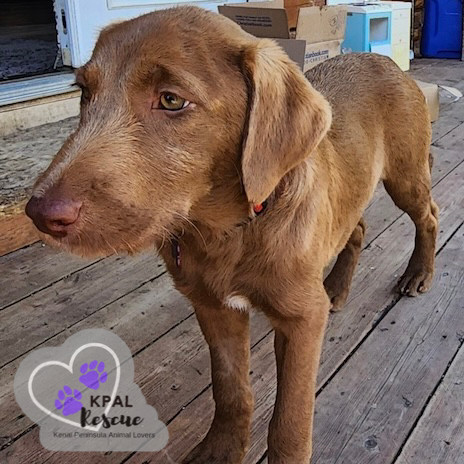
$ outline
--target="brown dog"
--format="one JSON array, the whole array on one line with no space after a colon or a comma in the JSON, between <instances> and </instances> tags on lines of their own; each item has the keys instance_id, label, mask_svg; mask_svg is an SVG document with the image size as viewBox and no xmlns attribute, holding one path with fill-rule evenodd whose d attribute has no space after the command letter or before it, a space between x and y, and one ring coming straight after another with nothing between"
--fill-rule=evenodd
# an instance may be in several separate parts
<instances>
[{"instance_id":1,"label":"brown dog","mask_svg":"<svg viewBox=\"0 0 464 464\"><path fill-rule=\"evenodd\" d=\"M365 227L361 217L380 178L396 204L410 215L416 226L416 247L400 284L401 292L413 296L428 289L432 281L438 210L431 197L429 164L430 122L424 98L418 87L387 58L371 54L342 56L320 65L305 76L273 41L256 39L225 18L190 6L157 12L106 28L101 34L90 62L76 72L82 91L81 122L36 185L27 210L48 243L85 256L106 255L115 252L135 252L158 246L179 290L191 300L211 353L215 416L206 438L184 461L190 463L240 463L247 449L253 402L249 379L249 307L263 311L273 323L278 377L277 398L268 436L270 464L307 464L311 455L311 437L316 377L324 331L331 304L336 310L344 304L361 247ZM338 261L323 285L323 270L338 253Z\"/></svg>"}]
</instances>

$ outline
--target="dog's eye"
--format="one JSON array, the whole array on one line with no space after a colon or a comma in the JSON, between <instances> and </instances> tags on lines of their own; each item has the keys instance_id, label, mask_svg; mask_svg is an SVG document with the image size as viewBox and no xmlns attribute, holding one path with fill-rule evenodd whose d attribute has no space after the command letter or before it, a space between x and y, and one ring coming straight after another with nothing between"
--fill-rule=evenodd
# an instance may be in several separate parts
<instances>
[{"instance_id":1,"label":"dog's eye","mask_svg":"<svg viewBox=\"0 0 464 464\"><path fill-rule=\"evenodd\" d=\"M175 94L166 92L161 94L159 104L159 108L170 111L178 111L187 107L191 103Z\"/></svg>"}]
</instances>

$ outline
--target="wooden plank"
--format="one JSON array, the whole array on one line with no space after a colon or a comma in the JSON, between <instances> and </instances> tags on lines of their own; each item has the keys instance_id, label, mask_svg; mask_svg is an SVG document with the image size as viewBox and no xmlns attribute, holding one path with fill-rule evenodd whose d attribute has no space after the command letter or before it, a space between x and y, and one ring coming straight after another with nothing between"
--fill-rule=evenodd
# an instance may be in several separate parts
<instances>
[{"instance_id":1,"label":"wooden plank","mask_svg":"<svg viewBox=\"0 0 464 464\"><path fill-rule=\"evenodd\" d=\"M46 125L23 131L17 131L13 134L3 137L0 147L0 163L2 167L0 171L0 255L7 253L38 240L38 233L24 212L24 207L31 191L32 186L39 173L44 171L67 137L76 126L78 120L73 119L53 124Z\"/></svg>"},{"instance_id":2,"label":"wooden plank","mask_svg":"<svg viewBox=\"0 0 464 464\"><path fill-rule=\"evenodd\" d=\"M23 248L7 255L0 257L0 274L2 277L2 284L0 288L0 310L3 309L13 303L25 298L64 277L69 275L78 270L89 266L98 260L85 260L68 254L64 252L59 252L47 246L40 242L27 247Z\"/></svg>"},{"instance_id":3,"label":"wooden plank","mask_svg":"<svg viewBox=\"0 0 464 464\"><path fill-rule=\"evenodd\" d=\"M443 137L438 140L435 144L437 146L443 148L459 150L462 152L462 148L464 145L464 123L463 123Z\"/></svg>"},{"instance_id":4,"label":"wooden plank","mask_svg":"<svg viewBox=\"0 0 464 464\"><path fill-rule=\"evenodd\" d=\"M27 446L23 444L21 451L23 461L17 460L18 450L14 445L0 452L1 457L0 462L3 464L42 464L46 462L46 457L50 452L41 446L39 438L39 428L37 427L28 434L28 439ZM62 463L67 462L63 460Z\"/></svg>"},{"instance_id":5,"label":"wooden plank","mask_svg":"<svg viewBox=\"0 0 464 464\"><path fill-rule=\"evenodd\" d=\"M71 335L81 330L97 327L113 331L125 341L133 354L145 349L151 343L170 330L174 326L192 315L190 304L173 288L169 275L165 274L155 280L151 281L111 304L98 311L47 341L39 346L57 346L63 343ZM0 447L14 439L32 425L31 421L24 415L15 400L13 390L13 380L20 363L28 355L23 355L0 370L0 422L1 426L0 441ZM147 360L145 368L150 365Z\"/></svg>"},{"instance_id":6,"label":"wooden plank","mask_svg":"<svg viewBox=\"0 0 464 464\"><path fill-rule=\"evenodd\" d=\"M6 215L0 215L0 256L1 256L38 241L38 234L30 219L22 211Z\"/></svg>"},{"instance_id":7,"label":"wooden plank","mask_svg":"<svg viewBox=\"0 0 464 464\"><path fill-rule=\"evenodd\" d=\"M414 299L403 298L391 310L318 397L316 408L314 462L318 464L383 464L392 461L399 450L449 363L462 344L464 321L462 302L464 295L464 227L461 227L439 255L437 262L437 277L434 287L419 305Z\"/></svg>"},{"instance_id":8,"label":"wooden plank","mask_svg":"<svg viewBox=\"0 0 464 464\"><path fill-rule=\"evenodd\" d=\"M110 303L118 299L164 271L161 261L151 254L134 257L113 257L96 263L87 268L59 281L54 285L32 295L24 300L10 306L0 313L0 338L3 343L3 348L0 354L0 366L3 366L38 345Z\"/></svg>"},{"instance_id":9,"label":"wooden plank","mask_svg":"<svg viewBox=\"0 0 464 464\"><path fill-rule=\"evenodd\" d=\"M437 145L440 140L449 133L461 125L464 121L464 101L461 103L451 104L444 107L442 105L440 108L440 114L439 118L432 126L432 140L434 145Z\"/></svg>"},{"instance_id":10,"label":"wooden plank","mask_svg":"<svg viewBox=\"0 0 464 464\"><path fill-rule=\"evenodd\" d=\"M431 152L434 159L433 163L432 176L432 186L434 187L440 182L452 171L464 161L464 156L462 150L456 150L448 148L443 148L432 146Z\"/></svg>"},{"instance_id":11,"label":"wooden plank","mask_svg":"<svg viewBox=\"0 0 464 464\"><path fill-rule=\"evenodd\" d=\"M462 80L462 75L464 67L463 63L457 60L446 60L446 63L439 59L430 59L422 60L423 59L413 62L411 69L414 78L442 85L454 86L464 92L464 83Z\"/></svg>"},{"instance_id":12,"label":"wooden plank","mask_svg":"<svg viewBox=\"0 0 464 464\"><path fill-rule=\"evenodd\" d=\"M456 464L462 462L464 457L464 410L463 406L464 400L464 350L462 347L450 367L446 375L435 394L429 403L423 415L409 438L395 464L409 464L413 463L430 464Z\"/></svg>"}]
</instances>

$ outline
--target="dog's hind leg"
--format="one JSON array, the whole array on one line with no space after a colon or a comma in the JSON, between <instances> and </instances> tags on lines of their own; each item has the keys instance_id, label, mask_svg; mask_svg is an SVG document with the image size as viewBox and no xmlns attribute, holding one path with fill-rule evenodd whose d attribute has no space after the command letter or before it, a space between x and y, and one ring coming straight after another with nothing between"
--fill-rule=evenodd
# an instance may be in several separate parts
<instances>
[{"instance_id":1,"label":"dog's hind leg","mask_svg":"<svg viewBox=\"0 0 464 464\"><path fill-rule=\"evenodd\" d=\"M385 188L397 206L410 216L416 227L415 247L405 272L398 283L398 289L403 295L416 296L420 293L426 292L430 288L433 278L436 241L438 226L438 216L439 210L431 195L430 158L428 163L419 163L409 168L405 166L402 172L387 178L384 181Z\"/></svg>"},{"instance_id":2,"label":"dog's hind leg","mask_svg":"<svg viewBox=\"0 0 464 464\"><path fill-rule=\"evenodd\" d=\"M366 226L365 221L361 218L351 235L347 243L344 248L340 253L334 266L324 282L325 289L331 301L332 311L340 311L346 302L351 284L352 279L359 257L362 247L363 239L365 234Z\"/></svg>"}]
</instances>

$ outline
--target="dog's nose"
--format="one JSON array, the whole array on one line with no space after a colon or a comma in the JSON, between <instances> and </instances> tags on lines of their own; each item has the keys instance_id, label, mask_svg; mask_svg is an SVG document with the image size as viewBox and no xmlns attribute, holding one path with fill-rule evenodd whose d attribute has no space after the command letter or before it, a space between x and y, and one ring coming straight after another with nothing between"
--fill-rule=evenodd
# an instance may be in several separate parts
<instances>
[{"instance_id":1,"label":"dog's nose","mask_svg":"<svg viewBox=\"0 0 464 464\"><path fill-rule=\"evenodd\" d=\"M62 237L66 236L68 227L76 222L79 216L82 203L67 199L50 199L46 197L33 197L28 202L26 206L25 212L32 220L37 228L41 231L55 237Z\"/></svg>"}]
</instances>

